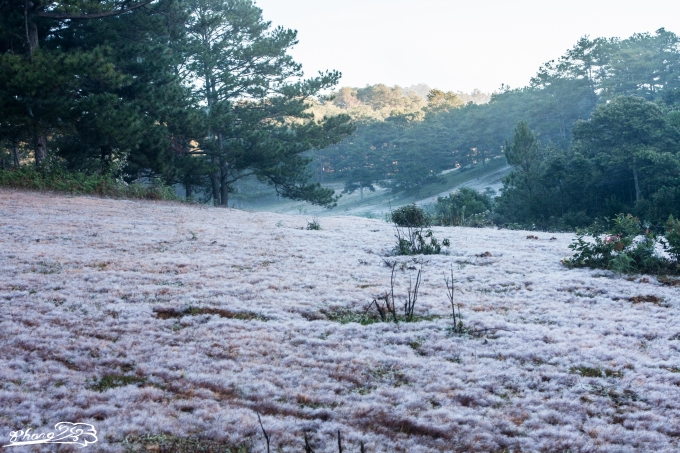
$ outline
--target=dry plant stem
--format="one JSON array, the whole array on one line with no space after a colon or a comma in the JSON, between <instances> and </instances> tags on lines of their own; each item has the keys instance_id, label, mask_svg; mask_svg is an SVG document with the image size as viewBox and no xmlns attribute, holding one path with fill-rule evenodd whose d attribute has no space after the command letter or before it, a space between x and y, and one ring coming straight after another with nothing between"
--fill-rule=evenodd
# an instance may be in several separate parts
<instances>
[{"instance_id":1,"label":"dry plant stem","mask_svg":"<svg viewBox=\"0 0 680 453\"><path fill-rule=\"evenodd\" d=\"M387 310L392 314L393 320L396 324L398 321L395 304L394 291L394 276L396 268L396 261L392 267L391 274L390 286L391 285L390 293L389 297L391 297L391 304L388 298L386 294L386 302Z\"/></svg>"},{"instance_id":2,"label":"dry plant stem","mask_svg":"<svg viewBox=\"0 0 680 453\"><path fill-rule=\"evenodd\" d=\"M263 432L264 436L266 440L267 446L267 453L270 453L270 439L266 431L263 426L259 413L256 413L258 418L259 423Z\"/></svg>"},{"instance_id":3,"label":"dry plant stem","mask_svg":"<svg viewBox=\"0 0 680 453\"><path fill-rule=\"evenodd\" d=\"M381 309L375 298L367 307L361 317L359 322L362 323L366 315L373 305L375 304L380 315L382 319L383 317L383 313L382 315Z\"/></svg>"},{"instance_id":4,"label":"dry plant stem","mask_svg":"<svg viewBox=\"0 0 680 453\"><path fill-rule=\"evenodd\" d=\"M451 264L450 273L450 280L445 276L445 281L447 289L447 296L450 302L452 308L452 312L453 324L454 330L458 330L458 324L456 320L457 316L459 322L461 321L460 312L460 305L455 303L454 299L455 287L453 271L453 267ZM458 305L458 317L456 314L456 306Z\"/></svg>"},{"instance_id":5,"label":"dry plant stem","mask_svg":"<svg viewBox=\"0 0 680 453\"><path fill-rule=\"evenodd\" d=\"M341 441L341 437L340 430L338 430L338 445L339 453L342 453L343 451Z\"/></svg>"},{"instance_id":6,"label":"dry plant stem","mask_svg":"<svg viewBox=\"0 0 680 453\"><path fill-rule=\"evenodd\" d=\"M360 453L365 453L365 449L363 441L361 441L360 444Z\"/></svg>"},{"instance_id":7,"label":"dry plant stem","mask_svg":"<svg viewBox=\"0 0 680 453\"><path fill-rule=\"evenodd\" d=\"M418 292L421 281L422 265L421 268L418 272L415 285L412 290L412 279L410 280L407 298L404 308L404 314L406 318L410 321L412 321L414 313L414 310L418 295Z\"/></svg>"},{"instance_id":8,"label":"dry plant stem","mask_svg":"<svg viewBox=\"0 0 680 453\"><path fill-rule=\"evenodd\" d=\"M314 451L311 447L308 440L306 433L304 433L305 447L305 453L314 453Z\"/></svg>"}]
</instances>

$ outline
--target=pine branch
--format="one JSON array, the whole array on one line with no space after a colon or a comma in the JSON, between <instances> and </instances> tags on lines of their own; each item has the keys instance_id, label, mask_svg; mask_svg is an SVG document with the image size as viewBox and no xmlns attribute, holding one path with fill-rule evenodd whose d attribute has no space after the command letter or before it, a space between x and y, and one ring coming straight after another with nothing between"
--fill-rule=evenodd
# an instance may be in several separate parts
<instances>
[{"instance_id":1,"label":"pine branch","mask_svg":"<svg viewBox=\"0 0 680 453\"><path fill-rule=\"evenodd\" d=\"M126 8L122 10L100 13L81 14L59 13L37 11L33 13L40 17L50 18L60 20L81 20L102 18L114 16L129 12L149 4L156 0L146 0L139 4Z\"/></svg>"}]
</instances>

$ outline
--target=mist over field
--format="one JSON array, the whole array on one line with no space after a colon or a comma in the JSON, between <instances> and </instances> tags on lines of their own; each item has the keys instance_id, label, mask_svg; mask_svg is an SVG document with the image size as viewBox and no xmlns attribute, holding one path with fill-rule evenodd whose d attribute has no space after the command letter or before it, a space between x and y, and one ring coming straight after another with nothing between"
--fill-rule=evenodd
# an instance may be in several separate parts
<instances>
[{"instance_id":1,"label":"mist over field","mask_svg":"<svg viewBox=\"0 0 680 453\"><path fill-rule=\"evenodd\" d=\"M593 19L604 5L545 3L480 1L465 5L437 0L342 2L219 0L6 1L0 2L0 379L0 444L17 452L64 451L189 453L354 452L676 452L680 446L680 49L674 3L653 0L634 15L618 5L604 18Z\"/></svg>"}]
</instances>

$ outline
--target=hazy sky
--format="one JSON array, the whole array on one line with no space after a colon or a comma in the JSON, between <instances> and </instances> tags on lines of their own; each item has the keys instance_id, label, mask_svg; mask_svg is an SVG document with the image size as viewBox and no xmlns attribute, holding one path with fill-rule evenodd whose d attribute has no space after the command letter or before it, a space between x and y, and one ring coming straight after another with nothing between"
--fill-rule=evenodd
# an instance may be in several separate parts
<instances>
[{"instance_id":1,"label":"hazy sky","mask_svg":"<svg viewBox=\"0 0 680 453\"><path fill-rule=\"evenodd\" d=\"M340 85L359 86L378 83L406 86L421 83L447 90L471 91L474 87L491 93L504 83L514 88L526 85L542 63L560 56L582 36L627 37L636 32L652 32L663 27L680 35L680 0L439 0L256 0L256 4L263 9L265 19L298 31L299 44L291 51L308 76L325 69L337 69L344 74Z\"/></svg>"}]
</instances>

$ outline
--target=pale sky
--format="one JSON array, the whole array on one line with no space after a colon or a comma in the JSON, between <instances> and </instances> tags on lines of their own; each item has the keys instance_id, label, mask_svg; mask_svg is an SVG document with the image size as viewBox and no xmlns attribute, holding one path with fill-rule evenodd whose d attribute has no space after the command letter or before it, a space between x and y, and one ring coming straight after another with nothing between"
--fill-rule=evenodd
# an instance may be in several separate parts
<instances>
[{"instance_id":1,"label":"pale sky","mask_svg":"<svg viewBox=\"0 0 680 453\"><path fill-rule=\"evenodd\" d=\"M661 27L680 35L680 0L419 0L256 0L266 20L298 31L299 44L290 53L302 64L307 76L315 75L319 70L336 69L344 73L340 86L362 86L379 83L404 86L422 82L439 89L469 92L475 88L488 92L496 91L503 82L514 88L527 85L542 63L559 57L582 36L627 37L636 32L653 32Z\"/></svg>"}]
</instances>

